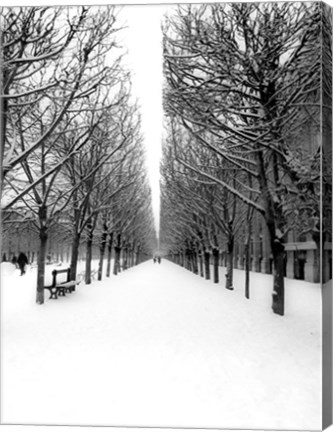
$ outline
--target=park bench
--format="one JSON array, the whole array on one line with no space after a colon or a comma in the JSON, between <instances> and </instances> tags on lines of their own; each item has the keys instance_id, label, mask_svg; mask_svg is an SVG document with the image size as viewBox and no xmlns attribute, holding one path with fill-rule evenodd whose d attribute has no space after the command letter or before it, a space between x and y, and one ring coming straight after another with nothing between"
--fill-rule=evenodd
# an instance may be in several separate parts
<instances>
[{"instance_id":1,"label":"park bench","mask_svg":"<svg viewBox=\"0 0 333 432\"><path fill-rule=\"evenodd\" d=\"M62 269L56 270L56 269L52 271L52 285L48 286L45 286L44 289L48 289L50 292L50 299L57 299L59 295L60 296L65 296L66 293L70 293L74 291L75 291L75 287L80 283L80 280L70 280L70 268L66 269ZM57 282L57 275L62 273L67 273L67 281L65 282Z\"/></svg>"}]
</instances>

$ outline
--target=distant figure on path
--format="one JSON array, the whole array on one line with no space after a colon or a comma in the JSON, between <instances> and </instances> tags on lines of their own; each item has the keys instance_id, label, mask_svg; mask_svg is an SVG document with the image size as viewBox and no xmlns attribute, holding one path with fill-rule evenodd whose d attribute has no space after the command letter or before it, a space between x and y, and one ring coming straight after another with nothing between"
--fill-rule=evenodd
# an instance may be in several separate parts
<instances>
[{"instance_id":1,"label":"distant figure on path","mask_svg":"<svg viewBox=\"0 0 333 432\"><path fill-rule=\"evenodd\" d=\"M22 252L21 252L18 257L17 262L19 267L21 271L21 275L25 274L25 268L28 263L28 259L26 255Z\"/></svg>"},{"instance_id":2,"label":"distant figure on path","mask_svg":"<svg viewBox=\"0 0 333 432\"><path fill-rule=\"evenodd\" d=\"M161 262L161 258L162 257L158 256L158 261L159 265Z\"/></svg>"}]
</instances>

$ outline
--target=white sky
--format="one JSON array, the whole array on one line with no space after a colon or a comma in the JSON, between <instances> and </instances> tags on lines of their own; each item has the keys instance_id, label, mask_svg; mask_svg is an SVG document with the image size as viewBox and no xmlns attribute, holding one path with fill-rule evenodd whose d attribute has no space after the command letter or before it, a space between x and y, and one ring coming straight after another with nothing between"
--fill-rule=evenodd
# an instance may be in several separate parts
<instances>
[{"instance_id":1,"label":"white sky","mask_svg":"<svg viewBox=\"0 0 333 432\"><path fill-rule=\"evenodd\" d=\"M147 165L152 191L152 205L158 234L159 222L160 194L159 181L159 167L161 152L163 114L162 109L162 43L161 20L166 7L162 5L129 5L124 7L120 15L121 19L126 20L128 27L122 34L121 38L128 50L127 64L132 71L133 89L134 96L138 99L142 121L142 130L144 137L144 142L147 153Z\"/></svg>"}]
</instances>

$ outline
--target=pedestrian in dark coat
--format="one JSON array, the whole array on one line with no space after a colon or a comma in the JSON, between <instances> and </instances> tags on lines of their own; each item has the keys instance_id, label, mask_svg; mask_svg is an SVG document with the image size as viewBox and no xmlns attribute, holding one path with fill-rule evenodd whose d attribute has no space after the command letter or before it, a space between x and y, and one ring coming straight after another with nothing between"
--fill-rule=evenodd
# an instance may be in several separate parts
<instances>
[{"instance_id":1,"label":"pedestrian in dark coat","mask_svg":"<svg viewBox=\"0 0 333 432\"><path fill-rule=\"evenodd\" d=\"M21 275L25 274L25 268L28 263L28 259L26 255L22 252L21 252L18 257L17 262L19 267L21 271Z\"/></svg>"}]
</instances>

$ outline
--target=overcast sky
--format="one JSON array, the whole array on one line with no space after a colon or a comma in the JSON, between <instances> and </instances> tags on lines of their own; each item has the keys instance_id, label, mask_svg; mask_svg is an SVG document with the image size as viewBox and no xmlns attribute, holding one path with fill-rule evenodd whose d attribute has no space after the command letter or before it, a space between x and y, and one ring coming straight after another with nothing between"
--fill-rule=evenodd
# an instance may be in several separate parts
<instances>
[{"instance_id":1,"label":"overcast sky","mask_svg":"<svg viewBox=\"0 0 333 432\"><path fill-rule=\"evenodd\" d=\"M130 5L124 7L121 13L121 18L127 21L128 27L122 36L128 50L128 64L132 71L133 75L133 91L138 100L141 107L142 125L142 131L144 135L144 140L147 153L147 159L148 173L151 181L153 206L154 215L158 228L159 224L159 203L160 199L159 178L159 164L161 153L162 127L163 118L162 107L162 43L161 20L166 7L162 5Z\"/></svg>"}]
</instances>

